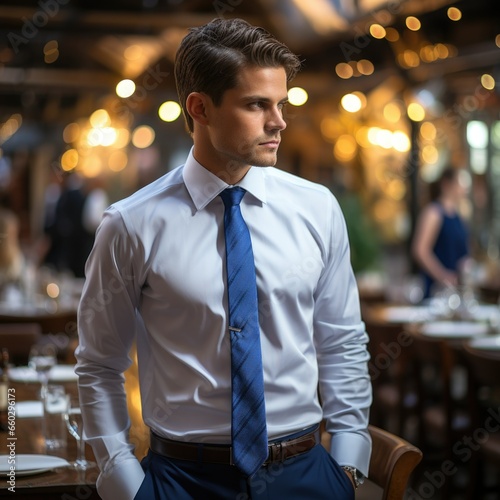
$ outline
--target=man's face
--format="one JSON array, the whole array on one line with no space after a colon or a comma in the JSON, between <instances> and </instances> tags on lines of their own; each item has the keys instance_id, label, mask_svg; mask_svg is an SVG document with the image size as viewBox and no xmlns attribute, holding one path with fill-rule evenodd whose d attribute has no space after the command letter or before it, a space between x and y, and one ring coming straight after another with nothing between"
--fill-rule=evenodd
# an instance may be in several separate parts
<instances>
[{"instance_id":1,"label":"man's face","mask_svg":"<svg viewBox=\"0 0 500 500\"><path fill-rule=\"evenodd\" d=\"M222 171L238 172L243 176L251 165L260 166L273 166L277 160L277 153L280 142L280 133L286 126L283 116L283 108L288 99L286 74L284 68L263 68L252 66L242 68L238 76L238 83L236 87L225 92L220 106L214 106L211 99L207 99L207 115L208 119L207 130L208 139L204 148L210 159L210 165L204 165L216 174Z\"/></svg>"}]
</instances>

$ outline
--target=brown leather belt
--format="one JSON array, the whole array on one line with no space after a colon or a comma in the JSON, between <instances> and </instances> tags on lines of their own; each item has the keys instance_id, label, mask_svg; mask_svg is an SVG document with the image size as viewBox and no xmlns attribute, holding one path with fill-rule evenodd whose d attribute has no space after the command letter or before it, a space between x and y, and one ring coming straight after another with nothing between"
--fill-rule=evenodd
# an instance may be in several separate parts
<instances>
[{"instance_id":1,"label":"brown leather belt","mask_svg":"<svg viewBox=\"0 0 500 500\"><path fill-rule=\"evenodd\" d=\"M163 456L174 459L233 465L232 456L232 450L231 446L225 445L218 445L198 443L190 443L171 440L160 436L151 431L150 447L152 451ZM319 429L317 429L296 438L277 442L270 442L268 449L268 457L263 465L280 462L304 453L312 449L315 445L320 443Z\"/></svg>"}]
</instances>

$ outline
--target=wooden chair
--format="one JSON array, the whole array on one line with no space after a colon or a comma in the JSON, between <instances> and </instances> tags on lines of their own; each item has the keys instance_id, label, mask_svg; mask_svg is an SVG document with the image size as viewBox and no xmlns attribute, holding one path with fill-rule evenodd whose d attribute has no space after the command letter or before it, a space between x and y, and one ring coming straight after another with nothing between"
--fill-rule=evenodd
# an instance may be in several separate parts
<instances>
[{"instance_id":1,"label":"wooden chair","mask_svg":"<svg viewBox=\"0 0 500 500\"><path fill-rule=\"evenodd\" d=\"M372 425L369 425L369 430L372 440L372 453L369 468L369 478L365 481L373 483L382 489L382 493L381 500L403 500L407 485L410 477L415 468L421 461L423 454L419 449L400 437L396 435ZM323 430L322 433L322 443L325 448L329 450L330 434ZM360 488L360 496L362 491Z\"/></svg>"},{"instance_id":2,"label":"wooden chair","mask_svg":"<svg viewBox=\"0 0 500 500\"><path fill-rule=\"evenodd\" d=\"M9 352L9 358L11 363L17 365L27 364L31 347L40 340L42 333L40 325L36 323L17 323L13 324L0 324L0 348L7 348Z\"/></svg>"},{"instance_id":3,"label":"wooden chair","mask_svg":"<svg viewBox=\"0 0 500 500\"><path fill-rule=\"evenodd\" d=\"M406 333L402 324L381 322L371 313L370 308L364 308L363 317L370 340L368 346L371 357L369 364L369 371L372 383L373 393L373 402L370 414L370 423L401 436L407 437L407 430L409 419L416 414L416 408L417 398L410 368L409 357L411 353L411 337Z\"/></svg>"},{"instance_id":4,"label":"wooden chair","mask_svg":"<svg viewBox=\"0 0 500 500\"><path fill-rule=\"evenodd\" d=\"M486 350L474 348L470 343L466 342L463 346L469 369L469 400L473 417L472 428L476 430L481 429L481 434L477 434L478 438L474 448L479 452L471 456L470 471L471 477L469 498L479 498L488 491L485 485L484 468L485 464L491 464L500 470L500 432L497 413L500 406L500 356L498 352L490 352ZM497 475L497 484L491 486L500 490L500 482ZM487 439L485 439L484 433L486 433Z\"/></svg>"},{"instance_id":5,"label":"wooden chair","mask_svg":"<svg viewBox=\"0 0 500 500\"><path fill-rule=\"evenodd\" d=\"M383 490L382 500L401 500L403 499L410 476L422 459L423 455L419 449L401 438L380 428L370 425L369 429L373 444L371 460L370 461L369 480L380 486Z\"/></svg>"},{"instance_id":6,"label":"wooden chair","mask_svg":"<svg viewBox=\"0 0 500 500\"><path fill-rule=\"evenodd\" d=\"M470 429L471 418L467 403L465 391L462 399L454 396L454 376L461 367L452 341L426 336L414 330L409 330L413 338L412 351L413 361L417 383L419 423L419 433L418 446L426 451L426 447L430 446L434 448L438 445L439 458L453 458L452 446L458 438Z\"/></svg>"}]
</instances>

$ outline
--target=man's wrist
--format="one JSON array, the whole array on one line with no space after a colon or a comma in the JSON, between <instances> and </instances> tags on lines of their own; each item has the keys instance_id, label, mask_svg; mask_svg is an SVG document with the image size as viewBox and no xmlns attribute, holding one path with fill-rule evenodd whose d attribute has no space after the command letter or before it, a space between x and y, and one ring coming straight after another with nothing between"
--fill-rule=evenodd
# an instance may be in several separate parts
<instances>
[{"instance_id":1,"label":"man's wrist","mask_svg":"<svg viewBox=\"0 0 500 500\"><path fill-rule=\"evenodd\" d=\"M342 468L348 475L351 479L352 482L355 489L357 489L363 481L362 476L357 470L355 467L349 466L342 466Z\"/></svg>"}]
</instances>

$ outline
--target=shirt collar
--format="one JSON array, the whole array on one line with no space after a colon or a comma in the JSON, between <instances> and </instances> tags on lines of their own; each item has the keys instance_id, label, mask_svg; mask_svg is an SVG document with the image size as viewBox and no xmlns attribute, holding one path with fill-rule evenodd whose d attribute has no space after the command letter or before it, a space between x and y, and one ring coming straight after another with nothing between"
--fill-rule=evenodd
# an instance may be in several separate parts
<instances>
[{"instance_id":1,"label":"shirt collar","mask_svg":"<svg viewBox=\"0 0 500 500\"><path fill-rule=\"evenodd\" d=\"M183 176L184 182L196 208L198 211L203 209L225 189L231 186L202 166L193 156L193 149L191 149L183 169ZM251 167L243 179L237 185L243 188L254 197L262 203L266 203L266 192L264 179L265 175L265 167Z\"/></svg>"}]
</instances>

